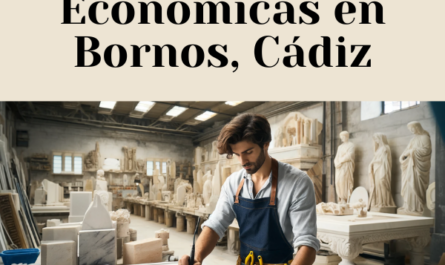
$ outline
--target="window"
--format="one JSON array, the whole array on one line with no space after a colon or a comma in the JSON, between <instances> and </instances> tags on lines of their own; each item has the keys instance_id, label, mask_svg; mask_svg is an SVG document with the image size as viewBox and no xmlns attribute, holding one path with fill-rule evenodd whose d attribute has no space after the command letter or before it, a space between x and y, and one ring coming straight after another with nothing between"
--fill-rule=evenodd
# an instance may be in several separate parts
<instances>
[{"instance_id":1,"label":"window","mask_svg":"<svg viewBox=\"0 0 445 265\"><path fill-rule=\"evenodd\" d=\"M53 174L82 174L83 166L83 155L81 154L65 153L53 153Z\"/></svg>"},{"instance_id":2,"label":"window","mask_svg":"<svg viewBox=\"0 0 445 265\"><path fill-rule=\"evenodd\" d=\"M420 104L420 101L384 101L383 106L383 113L385 114L392 113L392 112L404 109L415 106Z\"/></svg>"},{"instance_id":3,"label":"window","mask_svg":"<svg viewBox=\"0 0 445 265\"><path fill-rule=\"evenodd\" d=\"M167 172L167 162L162 162L162 174L166 174Z\"/></svg>"},{"instance_id":4,"label":"window","mask_svg":"<svg viewBox=\"0 0 445 265\"><path fill-rule=\"evenodd\" d=\"M153 176L153 161L147 161L147 176Z\"/></svg>"}]
</instances>

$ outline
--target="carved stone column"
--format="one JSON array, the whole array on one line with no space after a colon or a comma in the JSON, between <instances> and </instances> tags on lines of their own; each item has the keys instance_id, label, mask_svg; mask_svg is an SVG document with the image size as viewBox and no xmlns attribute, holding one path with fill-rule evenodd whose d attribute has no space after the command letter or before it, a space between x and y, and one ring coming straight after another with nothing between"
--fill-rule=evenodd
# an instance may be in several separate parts
<instances>
[{"instance_id":1,"label":"carved stone column","mask_svg":"<svg viewBox=\"0 0 445 265\"><path fill-rule=\"evenodd\" d=\"M154 207L152 207L153 209L153 220L156 222L158 222L158 209Z\"/></svg>"},{"instance_id":2,"label":"carved stone column","mask_svg":"<svg viewBox=\"0 0 445 265\"><path fill-rule=\"evenodd\" d=\"M157 213L158 217L158 223L163 224L164 224L164 210L160 209L157 210L158 214Z\"/></svg>"},{"instance_id":3,"label":"carved stone column","mask_svg":"<svg viewBox=\"0 0 445 265\"><path fill-rule=\"evenodd\" d=\"M174 219L174 212L166 210L165 213L165 222L167 227L173 227Z\"/></svg>"},{"instance_id":4,"label":"carved stone column","mask_svg":"<svg viewBox=\"0 0 445 265\"><path fill-rule=\"evenodd\" d=\"M179 232L183 232L185 227L185 219L183 215L177 214L176 213L177 220L176 218L177 223L176 226L176 230Z\"/></svg>"},{"instance_id":5,"label":"carved stone column","mask_svg":"<svg viewBox=\"0 0 445 265\"><path fill-rule=\"evenodd\" d=\"M150 217L150 209L148 205L145 205L145 220L147 221L151 219L149 219Z\"/></svg>"},{"instance_id":6,"label":"carved stone column","mask_svg":"<svg viewBox=\"0 0 445 265\"><path fill-rule=\"evenodd\" d=\"M197 221L195 217L196 216L188 215L186 216L187 222L187 233L192 234L194 234L195 229L196 225L196 221Z\"/></svg>"},{"instance_id":7,"label":"carved stone column","mask_svg":"<svg viewBox=\"0 0 445 265\"><path fill-rule=\"evenodd\" d=\"M409 238L405 240L410 244L411 248L410 257L410 264L415 265L424 265L424 248L429 244L430 240L430 236L420 236L422 237Z\"/></svg>"},{"instance_id":8,"label":"carved stone column","mask_svg":"<svg viewBox=\"0 0 445 265\"><path fill-rule=\"evenodd\" d=\"M141 203L140 208L140 214L141 212L140 216L142 217L145 217L145 205L142 205Z\"/></svg>"}]
</instances>

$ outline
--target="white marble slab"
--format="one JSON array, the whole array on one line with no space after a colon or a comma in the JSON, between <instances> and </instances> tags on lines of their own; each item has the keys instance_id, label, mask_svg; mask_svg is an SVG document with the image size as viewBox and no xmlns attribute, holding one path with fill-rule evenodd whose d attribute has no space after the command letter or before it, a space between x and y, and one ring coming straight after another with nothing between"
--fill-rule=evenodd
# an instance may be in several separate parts
<instances>
[{"instance_id":1,"label":"white marble slab","mask_svg":"<svg viewBox=\"0 0 445 265\"><path fill-rule=\"evenodd\" d=\"M107 208L103 204L99 195L96 194L93 202L88 209L85 214L84 219L82 223L82 230L90 230L109 229L113 228L113 226L111 218Z\"/></svg>"},{"instance_id":2,"label":"white marble slab","mask_svg":"<svg viewBox=\"0 0 445 265\"><path fill-rule=\"evenodd\" d=\"M374 231L382 232L382 230L390 230L398 228L404 228L420 226L432 226L434 223L434 219L429 217L420 217L404 215L386 214L387 213L368 212L368 216L364 218L358 218L354 216L339 216L321 215L317 215L317 227L318 231L331 231L349 233L357 232Z\"/></svg>"},{"instance_id":3,"label":"white marble slab","mask_svg":"<svg viewBox=\"0 0 445 265\"><path fill-rule=\"evenodd\" d=\"M71 241L41 241L41 265L57 265L61 264L66 265L77 265L77 246L75 241L69 240Z\"/></svg>"},{"instance_id":4,"label":"white marble slab","mask_svg":"<svg viewBox=\"0 0 445 265\"><path fill-rule=\"evenodd\" d=\"M117 262L116 243L116 233L115 229L104 229L102 230L88 230L79 232L79 265L103 265L101 264L115 265Z\"/></svg>"}]
</instances>

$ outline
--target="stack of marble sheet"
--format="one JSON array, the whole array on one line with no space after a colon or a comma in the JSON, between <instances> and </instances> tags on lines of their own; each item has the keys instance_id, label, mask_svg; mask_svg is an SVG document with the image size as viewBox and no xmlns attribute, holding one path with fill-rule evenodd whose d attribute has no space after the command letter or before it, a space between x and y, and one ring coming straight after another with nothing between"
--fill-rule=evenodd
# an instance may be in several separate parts
<instances>
[{"instance_id":1,"label":"stack of marble sheet","mask_svg":"<svg viewBox=\"0 0 445 265\"><path fill-rule=\"evenodd\" d=\"M53 227L48 227L43 229L43 238L41 250L41 265L57 265L61 264L68 265L76 265L103 264L116 265L116 222L112 222L108 211L102 203L100 197L96 195L93 203L91 203L82 222L61 224Z\"/></svg>"}]
</instances>

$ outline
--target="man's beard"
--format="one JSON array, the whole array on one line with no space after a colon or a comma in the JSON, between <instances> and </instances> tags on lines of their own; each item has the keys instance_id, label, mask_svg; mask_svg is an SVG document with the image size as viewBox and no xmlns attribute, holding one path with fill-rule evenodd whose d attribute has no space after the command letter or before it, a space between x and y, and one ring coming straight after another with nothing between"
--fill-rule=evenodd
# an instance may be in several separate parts
<instances>
[{"instance_id":1,"label":"man's beard","mask_svg":"<svg viewBox=\"0 0 445 265\"><path fill-rule=\"evenodd\" d=\"M246 172L251 175L254 174L261 168L265 161L266 157L263 148L259 156L255 162L250 162L244 165L243 166L243 167L248 166L250 167L250 169L246 169Z\"/></svg>"}]
</instances>

